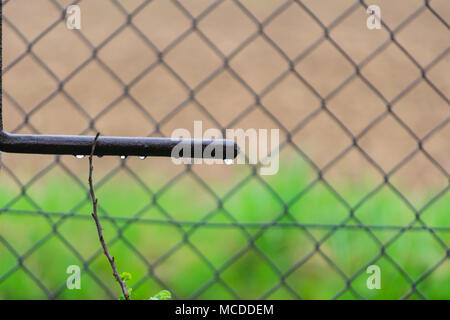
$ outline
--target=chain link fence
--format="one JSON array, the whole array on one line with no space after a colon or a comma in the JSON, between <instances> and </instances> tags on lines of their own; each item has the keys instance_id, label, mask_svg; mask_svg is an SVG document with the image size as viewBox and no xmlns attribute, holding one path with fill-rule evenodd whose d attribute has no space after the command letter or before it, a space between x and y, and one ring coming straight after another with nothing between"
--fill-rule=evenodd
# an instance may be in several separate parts
<instances>
[{"instance_id":1,"label":"chain link fence","mask_svg":"<svg viewBox=\"0 0 450 320\"><path fill-rule=\"evenodd\" d=\"M279 178L260 176L257 165L208 167L201 165L172 166L169 160L99 159L95 161L99 208L107 239L121 271L133 271L133 292L149 295L158 288L169 289L176 298L436 298L449 298L449 193L450 110L449 105L449 3L445 1L300 1L217 0L213 1L154 0L112 1L34 1L2 0L4 127L12 133L56 133L152 136L168 136L174 128L192 127L192 120L201 120L209 128L277 128L281 130ZM62 259L80 264L88 297L118 297L117 288L107 268L91 221L85 162L67 157L31 156L3 154L1 171L3 196L0 203L0 297L69 298L65 270L53 270L51 265ZM381 266L383 289L371 291L366 288L367 267L374 264ZM65 10L70 3L81 6L81 30L67 30ZM378 4L381 9L381 30L369 30L366 25L368 6ZM23 285L38 289L18 293L11 288ZM45 190L55 191L48 198Z\"/></svg>"}]
</instances>

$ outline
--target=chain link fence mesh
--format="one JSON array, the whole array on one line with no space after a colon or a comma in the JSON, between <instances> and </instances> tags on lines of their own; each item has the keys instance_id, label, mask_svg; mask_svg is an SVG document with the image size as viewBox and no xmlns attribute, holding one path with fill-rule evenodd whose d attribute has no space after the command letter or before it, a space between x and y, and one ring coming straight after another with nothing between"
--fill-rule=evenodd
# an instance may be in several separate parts
<instances>
[{"instance_id":1,"label":"chain link fence mesh","mask_svg":"<svg viewBox=\"0 0 450 320\"><path fill-rule=\"evenodd\" d=\"M256 165L234 166L172 165L169 159L95 159L96 185L105 234L120 270L133 272L133 292L147 296L159 288L170 290L176 298L422 298L450 297L449 246L450 242L449 187L450 180L449 27L450 7L448 1L283 1L229 0L205 1L173 0L35 1L3 0L3 95L4 127L12 133L56 133L149 136L169 136L174 128L191 128L193 120L202 120L205 128L280 128L280 174L273 176L261 176ZM3 154L1 173L3 190L0 205L0 297L74 298L66 286L66 260L81 266L85 298L117 298L118 289L109 273L91 221L87 183L87 163L73 158ZM377 293L366 289L367 267L373 264L381 265L383 289ZM81 30L67 30L65 10L69 4L81 6ZM367 30L367 7L377 3L382 9L381 30Z\"/></svg>"}]
</instances>

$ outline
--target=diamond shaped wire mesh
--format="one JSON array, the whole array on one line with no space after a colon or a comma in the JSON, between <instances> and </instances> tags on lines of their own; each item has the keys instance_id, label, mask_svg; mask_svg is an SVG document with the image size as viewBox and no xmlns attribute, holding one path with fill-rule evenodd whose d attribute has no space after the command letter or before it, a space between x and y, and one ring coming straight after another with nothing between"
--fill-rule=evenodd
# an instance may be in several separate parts
<instances>
[{"instance_id":1,"label":"diamond shaped wire mesh","mask_svg":"<svg viewBox=\"0 0 450 320\"><path fill-rule=\"evenodd\" d=\"M257 172L257 166L248 165L232 178L226 178L233 169L200 169L195 165L174 168L160 160L96 160L99 207L112 252L127 252L117 256L120 270L132 264L136 278L132 285L136 293L164 287L180 298L371 298L364 289L367 266L379 263L396 275L398 290L387 298L434 298L432 289L448 278L450 225L424 217L437 206L449 197L449 89L448 76L450 7L446 1L400 1L382 12L382 30L366 30L367 9L372 3L364 0L338 2L225 0L207 1L85 1L41 0L32 4L17 0L3 0L3 86L4 126L12 132L89 134L98 131L121 135L166 136L174 129L200 119L208 126L222 129L237 127L275 127L281 130L280 154L290 159L290 165L300 165L305 176L295 181L289 190ZM1 256L7 261L0 271L0 291L17 273L37 288L37 297L64 298L67 294L64 272L53 278L39 268L39 261L63 256L80 264L97 297L116 298L118 289L101 266L103 257L90 222L88 190L81 161L60 156L41 158L3 154L1 174L8 191L1 200L0 219L5 222L0 230ZM399 261L409 234L423 233L424 250L417 249L418 256ZM82 30L65 30L65 9L70 4L82 7ZM140 202L110 204L123 180ZM52 200L42 195L45 188L59 189L63 179L67 189L52 196L60 200L57 211L48 209ZM238 200L258 193L262 206L246 206ZM376 204L386 194L397 203L392 212ZM373 223L364 213L374 205L383 223ZM325 199L333 205L323 220L315 220ZM93 235L73 233L68 226L84 222L80 230L90 230ZM342 174L358 187L350 191L342 185ZM21 217L39 217L35 225L21 225ZM222 184L212 183L211 170L217 170ZM174 205L187 202L183 192L194 197L196 204ZM389 217L402 215L399 224L389 223ZM416 261L422 267L411 272L408 264ZM361 181L362 172L370 172L371 181ZM419 256L433 246L436 255ZM254 278L254 282L241 284L239 277ZM256 212L248 219L241 219L245 212ZM192 275L192 282L185 286L180 284ZM287 235L296 241L282 244ZM3 288L5 297L15 296ZM387 1L375 1L383 8ZM62 273L49 267L49 273ZM279 248L272 244L279 238ZM327 283L319 281L326 274Z\"/></svg>"}]
</instances>

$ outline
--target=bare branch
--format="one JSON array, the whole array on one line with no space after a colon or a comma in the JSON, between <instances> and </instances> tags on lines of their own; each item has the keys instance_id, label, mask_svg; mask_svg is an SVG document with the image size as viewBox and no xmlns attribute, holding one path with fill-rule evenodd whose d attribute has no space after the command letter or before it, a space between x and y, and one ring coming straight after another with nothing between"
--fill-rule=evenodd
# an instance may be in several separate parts
<instances>
[{"instance_id":1,"label":"bare branch","mask_svg":"<svg viewBox=\"0 0 450 320\"><path fill-rule=\"evenodd\" d=\"M126 300L131 300L125 283L120 277L116 266L114 257L111 256L108 249L103 236L101 223L100 223L97 212L97 206L98 200L95 196L92 177L93 173L93 157L98 138L101 135L98 132L94 140L89 158L89 182L90 194L92 201L93 207L93 211L92 216L96 224L98 234L100 242L102 246L105 256L106 256L113 271L113 275L119 284Z\"/></svg>"}]
</instances>

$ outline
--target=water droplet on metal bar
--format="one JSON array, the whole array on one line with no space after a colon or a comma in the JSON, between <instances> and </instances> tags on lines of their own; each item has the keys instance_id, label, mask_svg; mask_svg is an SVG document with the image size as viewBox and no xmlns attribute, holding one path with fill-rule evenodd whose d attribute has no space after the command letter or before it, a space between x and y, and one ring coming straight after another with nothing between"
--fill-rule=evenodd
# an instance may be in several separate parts
<instances>
[{"instance_id":1,"label":"water droplet on metal bar","mask_svg":"<svg viewBox=\"0 0 450 320\"><path fill-rule=\"evenodd\" d=\"M226 165L232 165L233 163L233 159L225 159L224 161Z\"/></svg>"},{"instance_id":2,"label":"water droplet on metal bar","mask_svg":"<svg viewBox=\"0 0 450 320\"><path fill-rule=\"evenodd\" d=\"M140 161L141 160L145 160L146 158L146 156L139 156Z\"/></svg>"},{"instance_id":3,"label":"water droplet on metal bar","mask_svg":"<svg viewBox=\"0 0 450 320\"><path fill-rule=\"evenodd\" d=\"M78 159L82 159L86 156L82 155L76 155L76 158Z\"/></svg>"},{"instance_id":4,"label":"water droplet on metal bar","mask_svg":"<svg viewBox=\"0 0 450 320\"><path fill-rule=\"evenodd\" d=\"M125 155L123 155L119 157L121 158L119 159L125 160L127 157Z\"/></svg>"}]
</instances>

